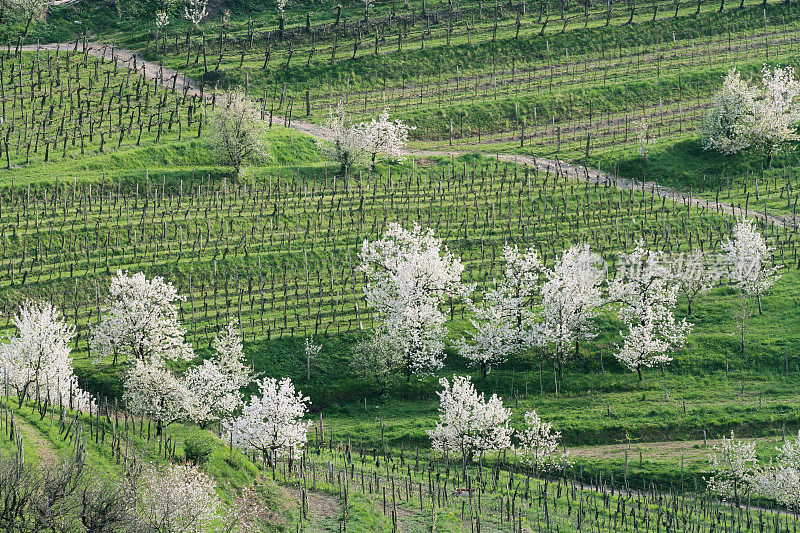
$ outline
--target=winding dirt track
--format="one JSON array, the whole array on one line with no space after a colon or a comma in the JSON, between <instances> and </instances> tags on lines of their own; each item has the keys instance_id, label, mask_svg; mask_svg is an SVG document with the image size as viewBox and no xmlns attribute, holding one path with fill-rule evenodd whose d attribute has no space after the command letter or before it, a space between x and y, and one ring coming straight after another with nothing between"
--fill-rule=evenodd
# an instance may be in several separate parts
<instances>
[{"instance_id":1,"label":"winding dirt track","mask_svg":"<svg viewBox=\"0 0 800 533\"><path fill-rule=\"evenodd\" d=\"M616 177L597 169L593 169L559 160L507 154L491 154L496 160L531 166L541 171L555 172L573 179L601 184L609 184L621 189L645 191L674 202L735 216L744 215L791 229L798 229L798 222L794 216L770 215L748 209L746 213L730 204L694 197L689 194L665 187L655 182L640 182ZM48 50L75 51L85 52L108 61L114 61L121 67L129 68L164 86L187 95L195 95L210 98L211 94L205 91L193 80L180 72L163 67L157 63L145 60L133 51L117 48L109 44L86 42L75 41L68 43L61 43L26 45L19 47L21 51L32 52ZM330 131L323 126L301 121L292 121L290 127L299 132L324 140L329 139L331 135ZM409 149L404 154L419 157L457 157L473 153L465 151L436 151Z\"/></svg>"}]
</instances>

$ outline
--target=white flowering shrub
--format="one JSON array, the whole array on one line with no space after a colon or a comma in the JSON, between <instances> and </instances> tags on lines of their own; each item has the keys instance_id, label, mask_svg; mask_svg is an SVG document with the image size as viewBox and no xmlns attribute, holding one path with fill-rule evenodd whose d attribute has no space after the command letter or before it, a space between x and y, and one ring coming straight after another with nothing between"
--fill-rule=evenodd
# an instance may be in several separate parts
<instances>
[{"instance_id":1,"label":"white flowering shrub","mask_svg":"<svg viewBox=\"0 0 800 533\"><path fill-rule=\"evenodd\" d=\"M600 286L603 279L602 259L591 251L588 245L575 245L564 251L552 269L546 271L546 280L542 287L541 322L537 331L538 339L536 344L548 347L557 363L560 378L563 378L563 366L571 353L576 355L580 341L594 339L597 329L593 321L604 301Z\"/></svg>"},{"instance_id":2,"label":"white flowering shrub","mask_svg":"<svg viewBox=\"0 0 800 533\"><path fill-rule=\"evenodd\" d=\"M213 479L192 464L174 464L161 469L152 467L139 479L139 493L137 509L138 518L145 530L168 533L201 532L208 531L213 524L222 504L216 493L216 485Z\"/></svg>"},{"instance_id":3,"label":"white flowering shrub","mask_svg":"<svg viewBox=\"0 0 800 533\"><path fill-rule=\"evenodd\" d=\"M404 371L408 379L415 374L426 374L440 369L443 364L444 341L447 331L442 307L448 298L466 298L472 290L460 281L464 266L430 230L422 230L417 224L410 231L393 222L382 239L372 242L364 241L359 257L361 262L358 269L366 274L367 281L363 289L368 306L375 310L379 322L378 337L404 356Z\"/></svg>"},{"instance_id":4,"label":"white flowering shrub","mask_svg":"<svg viewBox=\"0 0 800 533\"><path fill-rule=\"evenodd\" d=\"M214 355L209 359L204 360L202 364L190 367L184 375L184 382L192 400L191 418L203 427L210 423L229 416L242 405L241 388L249 384L252 378L250 371L245 364L241 332L235 322L231 322L214 340Z\"/></svg>"},{"instance_id":5,"label":"white flowering shrub","mask_svg":"<svg viewBox=\"0 0 800 533\"><path fill-rule=\"evenodd\" d=\"M192 348L185 340L185 328L179 323L176 302L186 298L178 293L174 286L158 276L149 281L141 271L133 275L119 270L111 281L110 294L100 323L92 329L90 347L96 359L113 354L115 363L118 356L131 356L155 366L162 366L166 360L191 360L194 356Z\"/></svg>"},{"instance_id":6,"label":"white flowering shrub","mask_svg":"<svg viewBox=\"0 0 800 533\"><path fill-rule=\"evenodd\" d=\"M730 438L723 438L721 444L713 447L713 452L709 457L709 463L713 475L707 480L710 490L728 498L732 498L738 502L742 496L749 492L758 464L754 443L736 441L732 431Z\"/></svg>"},{"instance_id":7,"label":"white flowering shrub","mask_svg":"<svg viewBox=\"0 0 800 533\"><path fill-rule=\"evenodd\" d=\"M273 378L264 378L258 383L260 395L251 397L249 402L245 404L240 415L224 420L222 426L223 434L234 446L261 451L264 459L272 464L275 457L280 456L295 457L307 441L307 430L312 422L303 420L310 402L308 397L303 396L301 392L297 391L289 378L285 378L279 381Z\"/></svg>"},{"instance_id":8,"label":"white flowering shrub","mask_svg":"<svg viewBox=\"0 0 800 533\"><path fill-rule=\"evenodd\" d=\"M401 160L403 156L403 151L407 145L409 132L415 128L405 124L399 119L393 121L389 119L388 111L385 107L377 119L372 119L367 123L363 123L358 127L365 138L366 151L370 155L373 166L378 155L382 155L392 160Z\"/></svg>"},{"instance_id":9,"label":"white flowering shrub","mask_svg":"<svg viewBox=\"0 0 800 533\"><path fill-rule=\"evenodd\" d=\"M539 293L539 277L544 268L534 248L521 253L518 247L505 245L503 252L505 263L505 276L484 294L483 298L477 305L470 298L467 302L472 311L471 323L473 329L466 332L464 337L456 341L456 347L461 355L474 364L480 366L484 377L494 366L503 362L509 357L529 347L532 342L532 332L535 316L532 310L533 299Z\"/></svg>"},{"instance_id":10,"label":"white flowering shrub","mask_svg":"<svg viewBox=\"0 0 800 533\"><path fill-rule=\"evenodd\" d=\"M672 360L668 352L683 346L692 327L685 318L679 321L673 316L680 286L671 279L669 267L664 264L663 253L646 250L641 240L631 254L622 254L620 260L621 268L617 275L609 284L609 299L620 303L619 318L626 324L627 332L622 332L623 344L620 350L615 354L618 360L630 369L636 371L642 380L642 368L668 363Z\"/></svg>"},{"instance_id":11,"label":"white flowering shrub","mask_svg":"<svg viewBox=\"0 0 800 533\"><path fill-rule=\"evenodd\" d=\"M521 431L516 432L519 443L516 449L521 458L538 473L553 456L559 444L561 437L561 433L553 430L552 424L542 420L535 410L524 413L525 428Z\"/></svg>"},{"instance_id":12,"label":"white flowering shrub","mask_svg":"<svg viewBox=\"0 0 800 533\"><path fill-rule=\"evenodd\" d=\"M508 424L511 410L504 407L501 399L494 393L487 401L483 393L478 394L468 376L453 376L452 385L445 377L439 380L443 390L437 393L440 399L439 418L435 428L426 432L432 440L432 447L437 451L459 453L466 464L487 452L510 448L512 431Z\"/></svg>"},{"instance_id":13,"label":"white flowering shrub","mask_svg":"<svg viewBox=\"0 0 800 533\"><path fill-rule=\"evenodd\" d=\"M87 410L93 400L88 393L80 389L73 371L70 343L74 335L75 328L64 321L59 310L49 302L26 300L11 320L17 331L16 335L9 334L7 341L0 345L0 373L7 375L10 385L15 388L21 405L25 398L36 391L41 399L49 398L50 403L71 408Z\"/></svg>"}]
</instances>

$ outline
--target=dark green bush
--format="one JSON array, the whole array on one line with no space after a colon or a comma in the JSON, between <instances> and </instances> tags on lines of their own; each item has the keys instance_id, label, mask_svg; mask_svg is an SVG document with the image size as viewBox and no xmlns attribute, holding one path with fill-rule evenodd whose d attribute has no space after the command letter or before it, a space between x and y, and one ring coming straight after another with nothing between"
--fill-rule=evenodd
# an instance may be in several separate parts
<instances>
[{"instance_id":1,"label":"dark green bush","mask_svg":"<svg viewBox=\"0 0 800 533\"><path fill-rule=\"evenodd\" d=\"M186 459L198 465L205 463L215 448L216 444L214 437L206 432L197 431L187 437L184 443L184 451Z\"/></svg>"}]
</instances>

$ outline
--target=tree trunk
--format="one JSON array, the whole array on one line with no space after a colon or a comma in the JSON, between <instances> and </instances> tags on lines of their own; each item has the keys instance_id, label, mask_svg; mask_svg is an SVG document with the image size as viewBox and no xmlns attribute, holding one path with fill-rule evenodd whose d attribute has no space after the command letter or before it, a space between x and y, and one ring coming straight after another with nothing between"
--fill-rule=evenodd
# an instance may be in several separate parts
<instances>
[{"instance_id":1,"label":"tree trunk","mask_svg":"<svg viewBox=\"0 0 800 533\"><path fill-rule=\"evenodd\" d=\"M643 381L643 376L642 372L641 365L637 365L637 369L638 377L640 382Z\"/></svg>"}]
</instances>

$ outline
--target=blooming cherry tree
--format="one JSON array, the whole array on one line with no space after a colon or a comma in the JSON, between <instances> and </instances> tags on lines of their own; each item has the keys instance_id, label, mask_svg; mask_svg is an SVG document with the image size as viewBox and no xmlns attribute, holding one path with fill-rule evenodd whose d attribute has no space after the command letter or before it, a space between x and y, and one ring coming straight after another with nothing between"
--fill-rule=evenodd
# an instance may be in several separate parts
<instances>
[{"instance_id":1,"label":"blooming cherry tree","mask_svg":"<svg viewBox=\"0 0 800 533\"><path fill-rule=\"evenodd\" d=\"M708 480L709 489L726 497L732 497L736 502L740 501L740 496L747 493L750 489L758 462L756 457L755 444L740 441L736 441L732 431L730 438L723 438L720 445L714 446L713 453L709 456L709 461L713 474Z\"/></svg>"},{"instance_id":2,"label":"blooming cherry tree","mask_svg":"<svg viewBox=\"0 0 800 533\"><path fill-rule=\"evenodd\" d=\"M168 533L197 532L206 531L216 518L222 504L216 493L216 484L212 478L198 469L194 464L174 464L162 469L151 468L139 479L139 497L137 501L137 515L146 530Z\"/></svg>"},{"instance_id":3,"label":"blooming cherry tree","mask_svg":"<svg viewBox=\"0 0 800 533\"><path fill-rule=\"evenodd\" d=\"M747 219L743 219L734 226L732 238L722 243L722 249L726 256L729 267L729 272L728 276L737 291L739 303L737 316L740 336L740 347L743 354L745 347L745 336L748 319L751 313L751 303L753 297L757 300L759 315L762 311L761 302L761 294L771 288L780 277L777 273L777 267L770 266L769 259L771 251L767 246L763 237L752 222Z\"/></svg>"},{"instance_id":4,"label":"blooming cherry tree","mask_svg":"<svg viewBox=\"0 0 800 533\"><path fill-rule=\"evenodd\" d=\"M156 433L160 434L163 428L177 421L190 418L192 409L196 402L186 384L175 376L171 371L163 367L154 365L144 361L136 360L135 365L125 375L123 383L124 390L123 399L129 410L136 414L148 416L156 421Z\"/></svg>"},{"instance_id":5,"label":"blooming cherry tree","mask_svg":"<svg viewBox=\"0 0 800 533\"><path fill-rule=\"evenodd\" d=\"M471 362L480 366L485 377L492 366L504 362L508 357L527 348L532 344L535 316L532 310L533 299L539 292L539 277L544 268L534 248L523 252L516 247L505 245L503 252L506 265L504 278L485 294L482 301L476 305L471 299L467 302L474 313L470 320L474 329L456 342L460 354Z\"/></svg>"},{"instance_id":6,"label":"blooming cherry tree","mask_svg":"<svg viewBox=\"0 0 800 533\"><path fill-rule=\"evenodd\" d=\"M547 279L542 288L541 324L539 330L540 344L550 347L558 366L559 379L563 379L563 366L570 352L577 356L580 341L593 339L596 335L596 328L593 322L599 308L604 302L600 287L603 276L600 257L592 252L587 244L573 246L563 252L561 258L557 260L552 270L548 270L546 274Z\"/></svg>"},{"instance_id":7,"label":"blooming cherry tree","mask_svg":"<svg viewBox=\"0 0 800 533\"><path fill-rule=\"evenodd\" d=\"M543 421L534 410L524 413L525 429L517 432L519 443L517 451L525 462L537 473L544 467L546 462L555 452L559 444L561 433L552 429L552 424Z\"/></svg>"},{"instance_id":8,"label":"blooming cherry tree","mask_svg":"<svg viewBox=\"0 0 800 533\"><path fill-rule=\"evenodd\" d=\"M705 122L703 145L705 149L712 149L725 154L734 154L752 147L759 148L766 152L770 157L791 142L800 139L797 133L797 127L800 122L800 105L797 101L800 91L800 83L793 68L779 66L772 69L766 67L762 70L760 86L753 86L741 78L741 74L734 67L725 78L722 89L715 98L715 103Z\"/></svg>"},{"instance_id":9,"label":"blooming cherry tree","mask_svg":"<svg viewBox=\"0 0 800 533\"><path fill-rule=\"evenodd\" d=\"M171 284L158 277L148 280L142 272L132 275L120 270L112 279L109 298L100 323L92 330L91 349L97 358L113 354L115 364L118 355L129 356L145 361L154 366L162 366L166 360L191 360L194 356L192 348L185 340L185 329L178 320L178 308L174 302L185 299Z\"/></svg>"},{"instance_id":10,"label":"blooming cherry tree","mask_svg":"<svg viewBox=\"0 0 800 533\"><path fill-rule=\"evenodd\" d=\"M371 164L374 165L377 155L381 154L393 160L402 159L404 149L407 144L409 132L415 128L405 124L399 119L393 121L389 119L388 109L384 108L377 120L373 118L370 122L359 125L358 129L364 137L365 150L371 156Z\"/></svg>"},{"instance_id":11,"label":"blooming cherry tree","mask_svg":"<svg viewBox=\"0 0 800 533\"><path fill-rule=\"evenodd\" d=\"M343 102L339 101L336 110L330 109L326 125L330 132L330 143L335 159L340 165L342 174L348 174L352 166L362 161L369 148L369 138L364 134L362 126L352 124L347 117Z\"/></svg>"},{"instance_id":12,"label":"blooming cherry tree","mask_svg":"<svg viewBox=\"0 0 800 533\"><path fill-rule=\"evenodd\" d=\"M261 118L260 112L249 98L238 89L221 94L215 109L211 115L211 124L212 144L217 155L232 167L234 176L238 177L243 166L248 162L261 162L269 158L268 144L265 139L266 129L265 123Z\"/></svg>"},{"instance_id":13,"label":"blooming cherry tree","mask_svg":"<svg viewBox=\"0 0 800 533\"><path fill-rule=\"evenodd\" d=\"M184 17L196 27L199 27L200 22L208 15L207 4L207 0L187 0L184 9Z\"/></svg>"},{"instance_id":14,"label":"blooming cherry tree","mask_svg":"<svg viewBox=\"0 0 800 533\"><path fill-rule=\"evenodd\" d=\"M188 368L183 381L190 392L193 403L190 416L203 427L209 423L230 416L242 403L241 388L251 382L251 373L243 362L244 356L240 330L235 322L231 322L221 334L217 336L214 342L215 353L211 359L205 359L202 364Z\"/></svg>"},{"instance_id":15,"label":"blooming cherry tree","mask_svg":"<svg viewBox=\"0 0 800 533\"><path fill-rule=\"evenodd\" d=\"M609 284L609 298L621 303L619 310L619 318L626 324L628 331L623 334L623 346L615 357L632 370L636 370L641 381L643 367L651 367L655 365L668 363L671 359L667 352L682 347L692 326L686 319L679 321L674 317L674 309L676 305L679 285L671 281L669 267L664 265L663 254L645 249L644 243L640 241L632 253L622 255L621 260L622 266L620 272Z\"/></svg>"},{"instance_id":16,"label":"blooming cherry tree","mask_svg":"<svg viewBox=\"0 0 800 533\"><path fill-rule=\"evenodd\" d=\"M405 372L408 380L415 374L425 374L442 368L446 318L441 309L447 298L466 298L472 290L460 281L464 266L430 230L422 230L417 224L409 231L392 222L383 238L375 242L364 241L359 257L361 261L359 268L367 277L364 293L368 306L376 311L380 324L378 335L381 340L403 355Z\"/></svg>"},{"instance_id":17,"label":"blooming cherry tree","mask_svg":"<svg viewBox=\"0 0 800 533\"><path fill-rule=\"evenodd\" d=\"M273 378L263 378L259 383L260 396L253 396L243 409L241 415L223 421L223 432L233 445L261 451L264 458L270 465L277 454L287 455L291 460L307 442L307 430L312 422L302 420L306 413L309 399L297 391L289 378L284 378L280 381Z\"/></svg>"},{"instance_id":18,"label":"blooming cherry tree","mask_svg":"<svg viewBox=\"0 0 800 533\"><path fill-rule=\"evenodd\" d=\"M703 135L703 149L708 150L714 150L727 155L738 153L750 147L752 142L752 129L755 123L757 91L741 78L741 73L734 68L729 71L724 80L722 90L714 97L714 104L705 121Z\"/></svg>"},{"instance_id":19,"label":"blooming cherry tree","mask_svg":"<svg viewBox=\"0 0 800 533\"><path fill-rule=\"evenodd\" d=\"M87 409L92 401L91 397L79 388L73 371L70 342L74 335L74 327L64 322L58 309L49 302L26 300L11 320L18 331L16 335L9 335L8 340L0 346L0 371L7 375L9 383L16 389L20 407L33 386L38 396L71 408Z\"/></svg>"},{"instance_id":20,"label":"blooming cherry tree","mask_svg":"<svg viewBox=\"0 0 800 533\"><path fill-rule=\"evenodd\" d=\"M439 380L443 390L437 393L440 399L439 418L435 428L427 431L435 450L445 452L453 452L461 454L465 465L486 452L501 450L510 447L512 430L508 424L511 410L504 407L501 399L495 393L487 401L482 393L478 394L468 376L454 376L452 384L445 378Z\"/></svg>"},{"instance_id":21,"label":"blooming cherry tree","mask_svg":"<svg viewBox=\"0 0 800 533\"><path fill-rule=\"evenodd\" d=\"M767 497L782 503L795 512L800 511L800 431L797 438L786 442L778 449L779 455L775 462L757 472L754 477L753 482L755 490Z\"/></svg>"}]
</instances>

